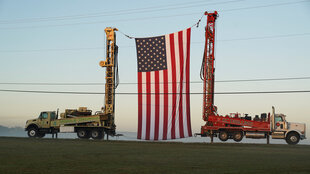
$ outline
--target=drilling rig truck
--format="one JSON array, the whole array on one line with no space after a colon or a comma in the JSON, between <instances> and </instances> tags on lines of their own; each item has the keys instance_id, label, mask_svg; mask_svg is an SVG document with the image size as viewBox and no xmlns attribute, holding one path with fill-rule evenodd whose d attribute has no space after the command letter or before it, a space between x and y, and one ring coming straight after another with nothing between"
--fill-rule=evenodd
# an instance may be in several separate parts
<instances>
[{"instance_id":1,"label":"drilling rig truck","mask_svg":"<svg viewBox=\"0 0 310 174\"><path fill-rule=\"evenodd\" d=\"M227 141L228 139L232 139L237 142L240 142L244 136L247 138L254 138L258 139L263 138L267 138L267 143L268 145L270 136L274 139L285 139L288 144L296 144L301 140L306 138L306 125L303 123L295 123L287 122L285 114L276 114L273 106L272 109L272 113L264 113L257 115L253 118L247 114L242 115L238 113L233 113L228 115L222 116L217 113L217 108L214 104L214 92L215 68L214 63L215 59L214 55L215 27L215 22L219 14L216 11L213 13L204 12L207 17L207 24L205 30L205 47L203 61L201 69L201 78L204 82L203 110L203 120L207 123L201 127L201 133L197 134L203 137L210 136L211 138L211 142L213 142L213 137L217 137L222 141Z\"/></svg>"},{"instance_id":2,"label":"drilling rig truck","mask_svg":"<svg viewBox=\"0 0 310 174\"><path fill-rule=\"evenodd\" d=\"M115 117L114 113L115 111L115 89L117 86L116 82L118 78L117 68L117 59L118 47L116 44L116 36L115 32L118 29L109 27L105 29L106 36L106 60L100 62L100 67L106 67L105 99L105 106L101 108L101 111L97 111L94 113L86 107L81 107L77 109L66 109L65 112L60 114L60 118L58 118L58 112L52 111L44 111L40 113L39 117L35 119L27 120L25 128L25 131L27 131L29 137L43 137L47 134L56 134L60 132L69 132L73 133L76 132L78 137L82 139L87 139L91 138L96 139L102 139L106 133L107 137L107 140L109 135L114 136L116 127L114 119Z\"/></svg>"}]
</instances>

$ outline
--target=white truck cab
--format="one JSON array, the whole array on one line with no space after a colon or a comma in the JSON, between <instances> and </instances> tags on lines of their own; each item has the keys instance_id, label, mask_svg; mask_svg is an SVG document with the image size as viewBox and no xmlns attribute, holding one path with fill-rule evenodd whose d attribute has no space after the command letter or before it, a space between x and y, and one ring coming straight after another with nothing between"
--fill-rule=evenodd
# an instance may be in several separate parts
<instances>
[{"instance_id":1,"label":"white truck cab","mask_svg":"<svg viewBox=\"0 0 310 174\"><path fill-rule=\"evenodd\" d=\"M286 120L286 116L283 114L275 114L275 110L273 106L272 108L271 123L271 135L273 139L285 139L288 144L292 144L292 145L296 144L301 140L306 139L306 124L304 123L297 123L287 122Z\"/></svg>"}]
</instances>

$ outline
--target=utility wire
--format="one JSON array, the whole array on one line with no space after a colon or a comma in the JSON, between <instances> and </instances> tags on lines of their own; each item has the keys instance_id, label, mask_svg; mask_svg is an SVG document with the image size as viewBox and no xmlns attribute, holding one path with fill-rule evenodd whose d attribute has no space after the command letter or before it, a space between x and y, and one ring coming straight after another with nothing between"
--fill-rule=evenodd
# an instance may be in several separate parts
<instances>
[{"instance_id":1,"label":"utility wire","mask_svg":"<svg viewBox=\"0 0 310 174\"><path fill-rule=\"evenodd\" d=\"M183 16L198 15L202 13L188 13L186 14L167 15L165 16L157 16L149 17L125 19L116 20L106 21L85 22L73 23L66 24L50 25L33 26L19 27L14 27L0 28L0 30L23 29L32 28L52 27L69 26L75 25L90 24L104 23L115 22L133 21L144 20L163 18L167 18L181 16ZM256 6L240 8L219 10L217 11L221 12L227 12L241 10L245 10L259 8L263 8L270 7L287 5L294 4L309 2L308 0L304 0L304 1L291 2L285 3L281 3L265 5Z\"/></svg>"},{"instance_id":2,"label":"utility wire","mask_svg":"<svg viewBox=\"0 0 310 174\"><path fill-rule=\"evenodd\" d=\"M240 41L251 40L266 39L280 38L291 37L307 36L310 36L310 33L299 33L294 34L288 34L268 36L254 37L243 38L227 39L217 40L222 42L231 41Z\"/></svg>"},{"instance_id":3,"label":"utility wire","mask_svg":"<svg viewBox=\"0 0 310 174\"><path fill-rule=\"evenodd\" d=\"M181 3L181 4L165 5L165 6L152 6L152 7L146 7L146 8L135 8L136 9L118 10L118 11L105 12L105 13L92 13L92 14L71 15L71 16L45 17L45 18L25 18L25 19L15 19L15 20L0 20L0 24L11 24L12 23L42 22L43 21L53 21L54 20L72 20L72 19L93 18L93 17L102 17L102 16L128 15L128 14L133 14L133 13L145 13L145 12L162 11L162 10L180 9L180 8L190 8L190 7L202 6L202 5L215 5L215 4L235 3L236 2L244 1L244 0L224 1L224 2L206 3L205 1L191 2L191 3ZM289 5L289 4L303 3L308 1L298 1L298 2L277 3L279 4L261 5L262 6L244 7L245 8L227 9L227 10L221 10L222 13L223 11L236 11L236 10L252 9L252 8L264 8L264 7L281 6L281 5ZM187 6L184 6L184 7L175 7L180 5L187 5ZM156 9L156 8L164 8L164 9ZM147 11L139 11L139 10L147 10ZM192 5L198 3L198 5ZM172 7L172 8L167 8L167 7ZM190 6L188 6L187 4L189 4ZM200 4L203 3L203 4Z\"/></svg>"},{"instance_id":4,"label":"utility wire","mask_svg":"<svg viewBox=\"0 0 310 174\"><path fill-rule=\"evenodd\" d=\"M5 82L1 83L0 81L0 85L33 85L60 86L98 86L105 85L105 83L33 83L29 82L21 83L17 83L11 82L13 83ZM270 78L252 79L242 79L224 80L219 80L214 82L220 83L224 83L240 82L246 82L265 81L275 81L294 80L303 80L310 79L310 77L294 77L290 78ZM124 82L118 84L125 85L136 85L140 83L134 82ZM188 83L203 83L203 81L192 81ZM166 84L171 83L173 82L169 82L165 83L158 83L161 84ZM174 82L177 83L181 83L179 82ZM143 83L141 84L145 84L147 83ZM152 83L150 84L154 84L156 83Z\"/></svg>"},{"instance_id":5,"label":"utility wire","mask_svg":"<svg viewBox=\"0 0 310 174\"><path fill-rule=\"evenodd\" d=\"M172 5L168 5L164 6L155 6L143 8L137 8L124 10L110 11L103 13L102 12L83 14L72 15L62 16L47 17L33 18L23 18L11 20L0 20L0 24L16 23L33 22L38 22L50 20L64 20L73 19L78 18L76 19L87 17L92 17L95 15L102 15L114 13L125 12L130 12L134 11L139 10L151 9L165 7L170 6ZM183 5L189 4L187 3L183 3L181 4L174 4L174 6ZM204 1L197 1L200 2L206 2ZM193 3L192 1L191 4Z\"/></svg>"},{"instance_id":6,"label":"utility wire","mask_svg":"<svg viewBox=\"0 0 310 174\"><path fill-rule=\"evenodd\" d=\"M0 50L0 54L2 52L8 52L6 53L14 52L12 53L19 52L44 52L63 51L74 51L93 50L100 50L104 48L104 46L100 47L90 47L72 48L51 48L43 49L25 50ZM216 40L220 42L239 41L254 40L265 39L284 38L291 37L310 36L310 33L298 33L294 34L285 34L281 35L263 36L256 37L240 38L228 39L224 39ZM125 46L118 46L122 48L134 47L136 46L129 46L123 45ZM205 42L192 42L192 44L200 44ZM132 37L127 35L126 35L126 37Z\"/></svg>"},{"instance_id":7,"label":"utility wire","mask_svg":"<svg viewBox=\"0 0 310 174\"><path fill-rule=\"evenodd\" d=\"M142 8L131 9L125 10L112 11L103 13L98 13L82 15L62 16L56 17L36 18L21 19L9 20L0 20L0 24L11 24L20 23L39 22L51 21L66 20L70 20L88 18L93 18L105 16L112 16L125 15L139 13L143 13L157 11L163 11L168 10L179 9L195 7L200 7L203 5L211 5L222 4L233 3L242 1L246 1L244 0L233 0L231 1L217 2L211 3L204 1L200 1L196 2L176 4L163 6L157 6ZM178 7L180 5L184 5L180 7Z\"/></svg>"},{"instance_id":8,"label":"utility wire","mask_svg":"<svg viewBox=\"0 0 310 174\"><path fill-rule=\"evenodd\" d=\"M260 8L270 7L279 6L294 4L309 2L310 2L309 0L304 0L304 1L288 2L274 4L264 5L250 7L238 8L233 9L219 10L221 12L238 11L241 10L246 10Z\"/></svg>"},{"instance_id":9,"label":"utility wire","mask_svg":"<svg viewBox=\"0 0 310 174\"><path fill-rule=\"evenodd\" d=\"M56 94L60 94L87 95L99 95L106 94L103 92L81 92L61 91L46 91L26 90L18 90L4 89L0 89L0 92L9 92L28 93L35 93ZM310 91L310 90L302 90L298 91L294 90L291 91L287 90L285 91L253 91L233 92L217 92L213 94L217 94L224 95L243 94L278 94L297 93L309 93ZM114 93L117 95L136 95L140 94L145 95L166 95L183 94L198 95L202 95L206 93L197 92L185 93L140 93L120 92L118 93Z\"/></svg>"},{"instance_id":10,"label":"utility wire","mask_svg":"<svg viewBox=\"0 0 310 174\"><path fill-rule=\"evenodd\" d=\"M80 48L53 48L41 49L25 50L0 50L0 52L40 52L42 51L47 52L62 51L75 51L90 50L97 50L105 48L106 47L101 46L103 47L90 47L86 48L88 47Z\"/></svg>"},{"instance_id":11,"label":"utility wire","mask_svg":"<svg viewBox=\"0 0 310 174\"><path fill-rule=\"evenodd\" d=\"M257 81L272 81L287 80L299 80L306 79L310 79L310 77L294 77L290 78L270 78L254 79L244 79L230 80L226 80L214 81L217 82L242 82Z\"/></svg>"},{"instance_id":12,"label":"utility wire","mask_svg":"<svg viewBox=\"0 0 310 174\"><path fill-rule=\"evenodd\" d=\"M0 30L4 30L21 29L29 29L38 28L55 27L72 26L78 25L91 24L96 24L100 23L101 24L105 23L118 22L138 21L142 20L157 19L164 18L177 17L181 16L198 15L202 13L188 13L186 14L178 14L174 15L158 16L149 17L135 18L122 19L116 20L99 21L91 22L83 22L71 23L65 24L47 25L30 26L20 27L8 27L0 28Z\"/></svg>"}]
</instances>

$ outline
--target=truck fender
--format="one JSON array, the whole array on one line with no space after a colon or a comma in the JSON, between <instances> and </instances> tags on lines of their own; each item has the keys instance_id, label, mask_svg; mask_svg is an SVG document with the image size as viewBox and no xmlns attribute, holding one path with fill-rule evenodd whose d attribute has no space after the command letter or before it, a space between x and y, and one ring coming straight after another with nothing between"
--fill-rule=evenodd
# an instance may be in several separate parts
<instances>
[{"instance_id":1,"label":"truck fender","mask_svg":"<svg viewBox=\"0 0 310 174\"><path fill-rule=\"evenodd\" d=\"M301 138L301 134L302 135L300 131L296 130L290 130L285 133L285 136L286 138L288 134L292 132L293 132L297 133Z\"/></svg>"},{"instance_id":2,"label":"truck fender","mask_svg":"<svg viewBox=\"0 0 310 174\"><path fill-rule=\"evenodd\" d=\"M38 129L38 126L35 124L31 124L27 126L26 130L28 130L28 129L33 127L37 129Z\"/></svg>"}]
</instances>

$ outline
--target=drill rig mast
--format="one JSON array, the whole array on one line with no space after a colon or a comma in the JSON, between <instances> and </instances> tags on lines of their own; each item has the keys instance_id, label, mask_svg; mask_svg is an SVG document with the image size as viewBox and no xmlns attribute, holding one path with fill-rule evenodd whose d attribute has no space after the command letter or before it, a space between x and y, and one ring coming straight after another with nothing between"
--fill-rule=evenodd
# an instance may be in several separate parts
<instances>
[{"instance_id":1,"label":"drill rig mast","mask_svg":"<svg viewBox=\"0 0 310 174\"><path fill-rule=\"evenodd\" d=\"M217 10L213 13L204 12L206 16L207 14L207 24L205 30L205 36L206 38L205 43L204 56L202 65L201 70L201 77L204 82L204 86L203 111L203 117L204 121L208 121L208 117L211 115L217 115L217 109L215 105L214 107L214 73L215 69L214 64L215 59L214 55L215 37L215 22L218 16Z\"/></svg>"},{"instance_id":2,"label":"drill rig mast","mask_svg":"<svg viewBox=\"0 0 310 174\"><path fill-rule=\"evenodd\" d=\"M106 67L106 73L105 94L105 105L102 109L103 114L107 116L108 116L109 120L105 123L110 127L108 134L113 135L115 135L115 127L116 129L115 120L115 89L117 86L118 80L117 59L118 47L116 44L116 36L115 31L119 31L115 28L112 28L108 27L105 29L106 35L106 60L102 61L100 61L100 66L102 67Z\"/></svg>"}]
</instances>

